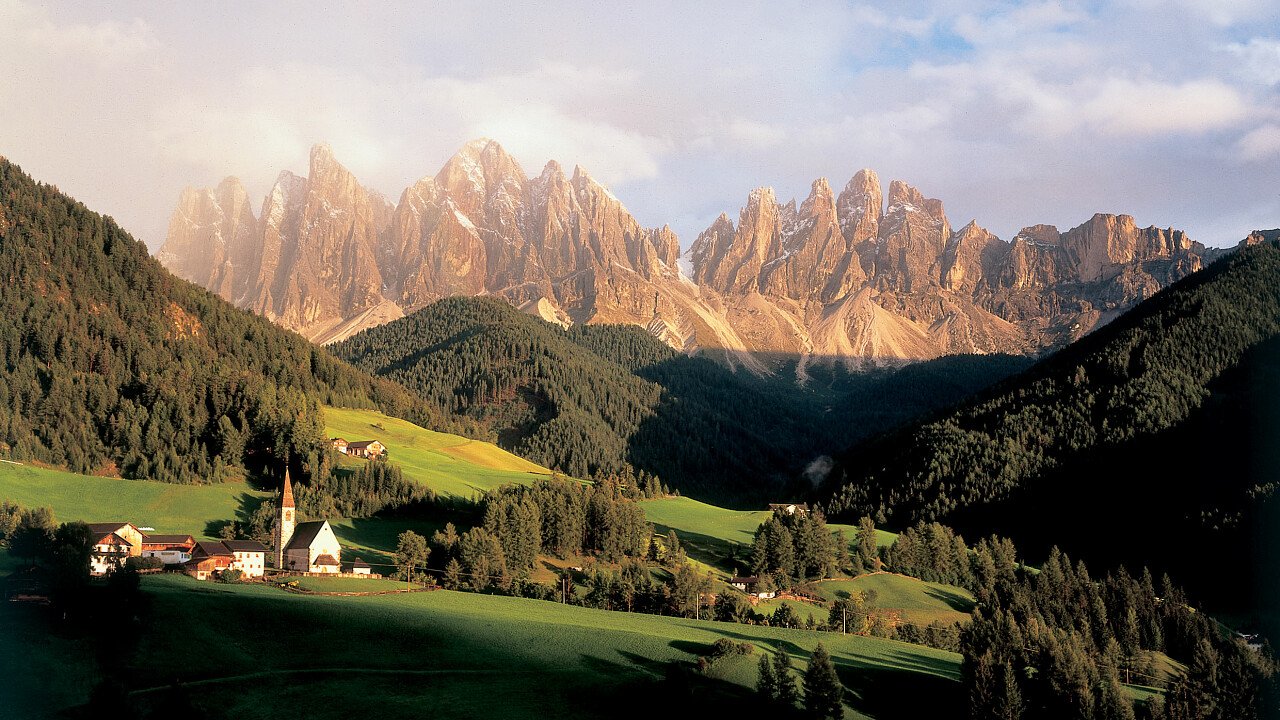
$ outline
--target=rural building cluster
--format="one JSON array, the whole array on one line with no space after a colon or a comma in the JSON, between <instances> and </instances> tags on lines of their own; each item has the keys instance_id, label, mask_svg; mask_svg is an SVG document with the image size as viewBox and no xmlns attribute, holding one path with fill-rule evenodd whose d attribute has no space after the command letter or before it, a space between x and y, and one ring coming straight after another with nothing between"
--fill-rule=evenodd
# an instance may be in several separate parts
<instances>
[{"instance_id":1,"label":"rural building cluster","mask_svg":"<svg viewBox=\"0 0 1280 720\"><path fill-rule=\"evenodd\" d=\"M343 565L341 547L328 521L298 522L290 478L287 470L273 528L273 546L270 550L260 542L249 540L198 541L188 534L150 534L129 522L89 523L92 534L91 574L101 576L121 567L131 558L155 558L163 567L178 568L199 580L211 579L228 570L239 571L244 578L262 578L266 573L269 555L273 569L294 573L335 575L340 574L371 575L371 567L357 558Z\"/></svg>"}]
</instances>

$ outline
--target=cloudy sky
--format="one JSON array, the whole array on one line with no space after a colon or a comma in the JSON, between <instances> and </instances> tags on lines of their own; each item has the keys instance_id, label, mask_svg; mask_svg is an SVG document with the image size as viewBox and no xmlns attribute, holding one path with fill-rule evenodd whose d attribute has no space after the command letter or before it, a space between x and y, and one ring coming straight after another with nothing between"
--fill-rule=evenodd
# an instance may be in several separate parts
<instances>
[{"instance_id":1,"label":"cloudy sky","mask_svg":"<svg viewBox=\"0 0 1280 720\"><path fill-rule=\"evenodd\" d=\"M181 190L236 174L260 198L281 168L305 174L309 145L325 140L364 183L394 199L417 178L433 174L458 147L477 135L497 138L535 175L549 158L585 167L611 187L644 225L672 224L685 246L723 210L735 217L751 187L770 185L784 198L805 196L814 177L825 176L839 189L859 167L875 168L884 180L905 179L943 202L957 227L972 218L1007 240L1023 225L1045 222L1071 228L1097 212L1129 213L1142 225L1174 226L1211 245L1233 244L1254 228L1280 226L1280 5L1272 0L1130 0L1122 2L746 3L568 3L545 7L451 3L438 6L188 3L41 3L0 0L0 153L115 219L156 249Z\"/></svg>"}]
</instances>

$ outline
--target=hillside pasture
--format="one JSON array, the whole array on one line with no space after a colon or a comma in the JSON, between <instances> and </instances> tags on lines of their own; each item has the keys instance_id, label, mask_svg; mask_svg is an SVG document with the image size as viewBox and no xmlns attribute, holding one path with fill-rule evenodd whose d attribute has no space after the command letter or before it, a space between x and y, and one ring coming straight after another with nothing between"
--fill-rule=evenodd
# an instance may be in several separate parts
<instances>
[{"instance_id":1,"label":"hillside pasture","mask_svg":"<svg viewBox=\"0 0 1280 720\"><path fill-rule=\"evenodd\" d=\"M135 699L159 702L173 676L190 687L190 696L230 717L265 718L276 716L283 710L313 718L339 718L362 714L366 699L376 696L379 717L583 717L682 716L690 709L748 711L753 701L756 656L717 662L705 677L692 672L692 662L721 636L755 645L756 652L786 649L800 671L815 644L821 640L832 652L843 681L852 690L850 716L863 711L882 718L915 717L958 701L958 655L886 640L603 611L516 598L441 591L357 597L308 596L261 585L222 586L166 576L145 579L152 597L152 623L128 666Z\"/></svg>"},{"instance_id":2,"label":"hillside pasture","mask_svg":"<svg viewBox=\"0 0 1280 720\"><path fill-rule=\"evenodd\" d=\"M902 621L917 625L927 625L935 621L949 624L968 621L976 601L971 593L959 587L930 582L892 573L872 573L849 579L837 579L808 583L802 589L829 602L849 595L853 591L876 592L875 608L897 611Z\"/></svg>"},{"instance_id":3,"label":"hillside pasture","mask_svg":"<svg viewBox=\"0 0 1280 720\"><path fill-rule=\"evenodd\" d=\"M406 421L369 410L325 407L324 414L327 435L352 441L376 439L386 446L389 459L401 468L406 478L417 480L441 495L468 498L508 483L529 484L539 477L550 476L549 470L490 444L423 428ZM367 461L361 459L342 457L343 466L354 467Z\"/></svg>"},{"instance_id":4,"label":"hillside pasture","mask_svg":"<svg viewBox=\"0 0 1280 720\"><path fill-rule=\"evenodd\" d=\"M58 522L80 521L97 522L128 521L142 527L153 527L158 533L189 533L197 537L213 537L225 522L246 515L269 495L240 482L211 485L181 485L159 482L83 475L26 465L0 463L0 499L15 501L25 507L50 506Z\"/></svg>"},{"instance_id":5,"label":"hillside pasture","mask_svg":"<svg viewBox=\"0 0 1280 720\"><path fill-rule=\"evenodd\" d=\"M686 497L675 497L641 501L641 506L659 534L674 530L690 558L716 569L723 579L734 573L748 572L749 552L757 528L772 515L768 510L748 511L732 510L708 504ZM856 543L857 526L838 524L829 524L831 531L843 530L852 550ZM894 533L877 530L877 544L882 547L890 545L897 538Z\"/></svg>"}]
</instances>

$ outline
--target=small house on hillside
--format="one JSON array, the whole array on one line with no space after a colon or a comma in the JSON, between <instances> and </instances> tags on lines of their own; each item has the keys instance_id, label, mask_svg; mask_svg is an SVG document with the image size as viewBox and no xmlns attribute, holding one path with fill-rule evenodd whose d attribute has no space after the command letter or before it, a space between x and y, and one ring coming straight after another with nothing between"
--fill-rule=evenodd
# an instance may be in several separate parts
<instances>
[{"instance_id":1,"label":"small house on hillside","mask_svg":"<svg viewBox=\"0 0 1280 720\"><path fill-rule=\"evenodd\" d=\"M758 576L745 576L730 578L729 585L750 595L763 599L770 599L776 596L776 592L770 589L765 589Z\"/></svg>"},{"instance_id":2,"label":"small house on hillside","mask_svg":"<svg viewBox=\"0 0 1280 720\"><path fill-rule=\"evenodd\" d=\"M339 452L344 454L348 454L348 441L340 437L330 438L331 445Z\"/></svg>"},{"instance_id":3,"label":"small house on hillside","mask_svg":"<svg viewBox=\"0 0 1280 720\"><path fill-rule=\"evenodd\" d=\"M206 580L216 576L216 574L231 567L234 560L234 553L221 542L202 541L197 543L192 553L192 558L184 566L185 571L199 580Z\"/></svg>"},{"instance_id":4,"label":"small house on hillside","mask_svg":"<svg viewBox=\"0 0 1280 720\"><path fill-rule=\"evenodd\" d=\"M228 540L221 543L234 555L229 569L239 570L246 578L260 578L264 576L265 572L266 547L260 542L249 540Z\"/></svg>"},{"instance_id":5,"label":"small house on hillside","mask_svg":"<svg viewBox=\"0 0 1280 720\"><path fill-rule=\"evenodd\" d=\"M385 446L376 440L348 442L346 453L350 456L370 459L382 456L385 452Z\"/></svg>"},{"instance_id":6,"label":"small house on hillside","mask_svg":"<svg viewBox=\"0 0 1280 720\"><path fill-rule=\"evenodd\" d=\"M189 561L196 544L194 539L191 535L171 534L143 534L141 557L153 557L157 558L166 565L180 564Z\"/></svg>"},{"instance_id":7,"label":"small house on hillside","mask_svg":"<svg viewBox=\"0 0 1280 720\"><path fill-rule=\"evenodd\" d=\"M799 515L803 516L809 514L809 506L805 503L772 503L768 505L768 510L774 512L780 512L789 516Z\"/></svg>"}]
</instances>

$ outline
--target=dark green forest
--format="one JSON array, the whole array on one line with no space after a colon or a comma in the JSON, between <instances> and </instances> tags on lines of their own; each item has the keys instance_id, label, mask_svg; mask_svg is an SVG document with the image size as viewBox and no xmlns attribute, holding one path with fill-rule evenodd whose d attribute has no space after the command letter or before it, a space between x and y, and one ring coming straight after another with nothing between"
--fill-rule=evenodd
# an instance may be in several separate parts
<instances>
[{"instance_id":1,"label":"dark green forest","mask_svg":"<svg viewBox=\"0 0 1280 720\"><path fill-rule=\"evenodd\" d=\"M376 408L436 428L478 431L390 382L359 372L303 338L236 308L203 289L174 277L111 219L90 211L52 186L37 183L9 161L0 158L0 457L44 463L83 473L101 473L182 483L217 482L289 463L298 477L307 477L325 461L321 404Z\"/></svg>"},{"instance_id":2,"label":"dark green forest","mask_svg":"<svg viewBox=\"0 0 1280 720\"><path fill-rule=\"evenodd\" d=\"M395 380L423 395L429 403L493 428L503 447L574 476L591 477L632 468L654 474L682 492L712 501L749 506L808 490L808 485L788 486L816 456L945 404L1025 367L1026 360L1004 356L948 358L899 370L857 374L819 366L807 387L797 387L784 358L776 378L734 372L712 360L678 353L635 326L587 325L566 330L523 313L498 298L447 298L397 321L365 331L331 348L336 354L363 369Z\"/></svg>"},{"instance_id":3,"label":"dark green forest","mask_svg":"<svg viewBox=\"0 0 1280 720\"><path fill-rule=\"evenodd\" d=\"M841 456L827 488L830 512L839 517L869 516L898 527L922 520L942 519L965 531L998 532L1012 537L1034 557L1056 542L1083 556L1110 564L1146 562L1176 575L1215 605L1245 610L1262 608L1259 560L1274 552L1276 538L1260 518L1270 508L1280 470L1280 452L1273 438L1280 411L1280 247L1263 242L1241 250L1169 288L1093 334L957 408L855 448Z\"/></svg>"}]
</instances>

